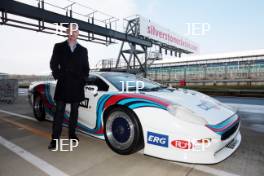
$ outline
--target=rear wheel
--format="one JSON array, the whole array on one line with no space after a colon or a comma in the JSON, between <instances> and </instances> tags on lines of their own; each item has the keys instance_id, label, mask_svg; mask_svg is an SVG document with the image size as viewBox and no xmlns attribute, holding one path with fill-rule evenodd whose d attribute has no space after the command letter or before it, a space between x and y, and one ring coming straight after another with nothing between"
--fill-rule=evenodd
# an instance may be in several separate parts
<instances>
[{"instance_id":1,"label":"rear wheel","mask_svg":"<svg viewBox=\"0 0 264 176\"><path fill-rule=\"evenodd\" d=\"M143 140L141 127L136 115L130 110L121 108L115 108L115 109L110 110L109 115L105 121L104 135L105 137L106 142L111 149L115 152L119 154L126 155L134 153L138 151L143 148Z\"/></svg>"},{"instance_id":2,"label":"rear wheel","mask_svg":"<svg viewBox=\"0 0 264 176\"><path fill-rule=\"evenodd\" d=\"M37 120L41 121L45 120L45 110L43 102L40 95L36 95L34 99L33 106L33 110L34 116Z\"/></svg>"}]
</instances>

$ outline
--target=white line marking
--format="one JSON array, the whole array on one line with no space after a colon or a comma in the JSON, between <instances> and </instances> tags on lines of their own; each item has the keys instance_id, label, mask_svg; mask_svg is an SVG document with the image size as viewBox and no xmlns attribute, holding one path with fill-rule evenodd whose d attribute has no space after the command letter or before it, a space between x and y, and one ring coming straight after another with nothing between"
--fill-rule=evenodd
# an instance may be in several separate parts
<instances>
[{"instance_id":1,"label":"white line marking","mask_svg":"<svg viewBox=\"0 0 264 176\"><path fill-rule=\"evenodd\" d=\"M210 174L217 176L240 176L240 175L228 172L222 170L216 169L206 166L201 165L189 164L182 163L172 162L174 164L186 167L192 168L196 170L197 170Z\"/></svg>"},{"instance_id":2,"label":"white line marking","mask_svg":"<svg viewBox=\"0 0 264 176\"><path fill-rule=\"evenodd\" d=\"M19 114L3 110L0 109L0 112L15 116L30 120L35 121L39 122L37 121L39 120L37 120L33 117ZM81 130L79 134L83 136L88 137L92 139L97 139L101 140L103 139L97 138L96 137L91 135L84 132L81 132ZM48 121L52 122L53 120L51 116L47 114L46 119Z\"/></svg>"},{"instance_id":3,"label":"white line marking","mask_svg":"<svg viewBox=\"0 0 264 176\"><path fill-rule=\"evenodd\" d=\"M60 170L43 160L34 155L20 147L13 143L0 136L0 144L1 144L5 147L19 156L30 163L38 168L47 174L51 176L67 176L69 175Z\"/></svg>"},{"instance_id":4,"label":"white line marking","mask_svg":"<svg viewBox=\"0 0 264 176\"><path fill-rule=\"evenodd\" d=\"M24 115L11 112L3 110L0 109L0 112L15 116L30 120L34 121L38 121L33 117L32 117Z\"/></svg>"}]
</instances>

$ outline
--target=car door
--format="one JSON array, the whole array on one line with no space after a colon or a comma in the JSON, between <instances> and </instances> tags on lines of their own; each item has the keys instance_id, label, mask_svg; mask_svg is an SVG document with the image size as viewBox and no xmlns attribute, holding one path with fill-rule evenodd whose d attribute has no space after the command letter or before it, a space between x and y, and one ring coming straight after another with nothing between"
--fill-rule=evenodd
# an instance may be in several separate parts
<instances>
[{"instance_id":1,"label":"car door","mask_svg":"<svg viewBox=\"0 0 264 176\"><path fill-rule=\"evenodd\" d=\"M93 129L96 127L96 123L97 119L96 114L97 102L102 95L108 91L109 87L109 85L104 81L102 79L95 75L90 75L87 82L86 81L85 92L85 99L84 101L80 103L79 112L79 122L80 122L86 126L91 129ZM94 91L90 89L92 86L96 86L98 89L96 93L94 93Z\"/></svg>"}]
</instances>

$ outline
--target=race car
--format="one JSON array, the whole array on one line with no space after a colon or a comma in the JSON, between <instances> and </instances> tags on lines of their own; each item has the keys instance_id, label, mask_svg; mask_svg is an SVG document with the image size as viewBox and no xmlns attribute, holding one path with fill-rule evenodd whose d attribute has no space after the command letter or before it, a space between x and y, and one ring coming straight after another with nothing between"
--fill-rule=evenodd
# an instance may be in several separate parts
<instances>
[{"instance_id":1,"label":"race car","mask_svg":"<svg viewBox=\"0 0 264 176\"><path fill-rule=\"evenodd\" d=\"M122 155L128 155L143 149L144 154L164 159L189 163L210 164L217 163L229 157L239 146L241 142L240 125L240 118L235 110L211 97L196 91L178 88L169 88L151 80L132 74L116 72L94 72L90 74L84 87L85 95L85 100L80 103L79 109L78 130L86 134L105 140L108 146L115 152ZM31 84L29 88L29 100L32 105L35 118L41 121L48 117L52 118L55 112L56 103L53 99L56 85L55 79L50 81L36 82ZM70 106L66 105L64 124L67 126L69 119Z\"/></svg>"}]
</instances>

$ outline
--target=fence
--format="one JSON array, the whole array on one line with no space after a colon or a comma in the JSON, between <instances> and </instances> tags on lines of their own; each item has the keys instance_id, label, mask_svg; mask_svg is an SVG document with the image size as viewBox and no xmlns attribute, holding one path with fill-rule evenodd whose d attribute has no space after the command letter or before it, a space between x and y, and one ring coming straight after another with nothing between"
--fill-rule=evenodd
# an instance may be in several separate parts
<instances>
[{"instance_id":1,"label":"fence","mask_svg":"<svg viewBox=\"0 0 264 176\"><path fill-rule=\"evenodd\" d=\"M14 103L18 95L18 80L14 79L0 79L0 103Z\"/></svg>"}]
</instances>

